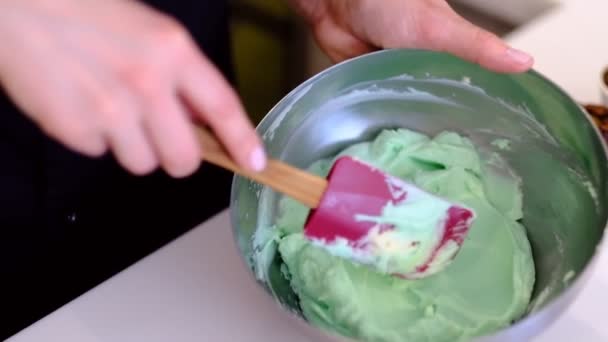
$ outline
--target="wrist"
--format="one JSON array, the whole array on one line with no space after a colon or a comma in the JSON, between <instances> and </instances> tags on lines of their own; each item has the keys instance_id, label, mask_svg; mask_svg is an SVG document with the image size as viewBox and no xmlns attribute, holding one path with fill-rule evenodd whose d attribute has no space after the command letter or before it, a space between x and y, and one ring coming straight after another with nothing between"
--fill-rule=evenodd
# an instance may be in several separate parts
<instances>
[{"instance_id":1,"label":"wrist","mask_svg":"<svg viewBox=\"0 0 608 342\"><path fill-rule=\"evenodd\" d=\"M290 7L308 23L315 23L319 21L323 16L326 11L327 5L327 0L286 0Z\"/></svg>"}]
</instances>

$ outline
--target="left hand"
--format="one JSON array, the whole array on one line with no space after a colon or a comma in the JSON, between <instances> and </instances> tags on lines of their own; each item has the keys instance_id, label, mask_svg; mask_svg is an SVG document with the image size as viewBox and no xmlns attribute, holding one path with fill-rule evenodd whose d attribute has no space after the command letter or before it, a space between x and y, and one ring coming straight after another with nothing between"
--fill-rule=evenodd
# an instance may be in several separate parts
<instances>
[{"instance_id":1,"label":"left hand","mask_svg":"<svg viewBox=\"0 0 608 342\"><path fill-rule=\"evenodd\" d=\"M512 48L495 35L472 24L460 16L443 0L289 0L297 11L304 16L312 28L315 37L321 48L333 61L337 62L381 48L416 48L447 52L491 70L505 73L523 72L531 68L534 59L525 53Z\"/></svg>"}]
</instances>

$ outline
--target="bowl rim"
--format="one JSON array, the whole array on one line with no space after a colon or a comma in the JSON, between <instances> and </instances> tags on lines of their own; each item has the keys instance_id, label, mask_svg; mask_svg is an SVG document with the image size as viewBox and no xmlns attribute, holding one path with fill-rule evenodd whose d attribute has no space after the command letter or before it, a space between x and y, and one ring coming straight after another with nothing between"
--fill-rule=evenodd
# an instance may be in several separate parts
<instances>
[{"instance_id":1,"label":"bowl rim","mask_svg":"<svg viewBox=\"0 0 608 342\"><path fill-rule=\"evenodd\" d=\"M531 313L527 312L524 317L504 328L487 335L477 337L473 340L507 337L508 332L530 324L532 319L548 314L561 306L569 306L580 294L591 276L595 271L601 253L608 253L606 238L608 230L608 216L604 223L600 238L591 257L584 267L566 287L561 293L544 303L540 309ZM237 238L236 225L239 217L233 201L236 197L238 180L244 177L235 174L231 181L229 215L234 244L239 252L239 258L248 275L266 297L280 307L280 312L288 317L300 326L306 329L308 334L313 333L317 336L338 342L358 342L360 341L333 333L314 326L309 323L302 317L287 309L268 292L251 271L245 259ZM367 53L336 63L309 77L284 95L275 105L271 107L255 127L256 133L261 134L261 129L269 124L270 120L276 119L271 115L281 106L291 100L304 89L313 85L318 80L334 72L342 66L364 59L373 58L377 55L395 53L447 55L457 59L462 59L446 52L412 48L387 48ZM608 142L603 137L599 128L595 125L591 116L584 108L582 104L578 102L563 88L533 68L524 72L554 88L562 97L577 107L579 112L594 132L595 138L600 144L608 166ZM566 310L559 310L549 320L545 320L546 325L531 334L535 336L548 329Z\"/></svg>"}]
</instances>

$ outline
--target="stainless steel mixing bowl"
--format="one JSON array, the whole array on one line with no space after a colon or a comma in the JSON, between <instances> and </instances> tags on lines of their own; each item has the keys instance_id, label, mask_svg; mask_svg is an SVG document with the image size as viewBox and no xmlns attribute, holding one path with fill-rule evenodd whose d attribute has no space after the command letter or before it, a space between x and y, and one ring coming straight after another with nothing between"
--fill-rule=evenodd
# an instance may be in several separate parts
<instances>
[{"instance_id":1,"label":"stainless steel mixing bowl","mask_svg":"<svg viewBox=\"0 0 608 342\"><path fill-rule=\"evenodd\" d=\"M315 160L332 155L347 145L370 138L383 128L405 127L431 134L446 130L454 130L471 138L485 154L498 152L523 179L524 220L533 249L537 275L536 284L528 315L508 328L489 336L480 337L479 341L526 341L546 328L567 306L581 289L593 269L607 220L607 161L605 144L585 112L559 88L536 72L514 75L496 74L447 54L413 50L385 50L347 61L322 72L296 88L274 107L257 127L263 137L270 155L301 167L306 167ZM286 313L303 322L296 305L297 300L275 262L265 270L256 269L252 238L257 226L272 224L276 211L277 194L246 179L234 177L231 207L234 233L240 252L252 276L263 271L269 275L269 282L253 277L266 291L260 291L280 303ZM347 341L341 337L301 324L319 340ZM510 149L502 150L492 144L497 138L508 138L511 143Z\"/></svg>"}]
</instances>

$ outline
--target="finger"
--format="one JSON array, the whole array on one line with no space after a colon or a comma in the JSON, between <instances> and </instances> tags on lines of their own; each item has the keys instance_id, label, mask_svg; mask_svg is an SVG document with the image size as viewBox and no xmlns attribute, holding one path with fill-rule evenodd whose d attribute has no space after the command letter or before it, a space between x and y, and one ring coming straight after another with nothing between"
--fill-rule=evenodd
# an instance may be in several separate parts
<instances>
[{"instance_id":1,"label":"finger","mask_svg":"<svg viewBox=\"0 0 608 342\"><path fill-rule=\"evenodd\" d=\"M199 167L201 159L201 151L196 139L192 124L186 113L179 104L176 96L166 95L159 98L148 107L145 115L145 127L148 136L151 140L157 157L160 163L167 173L174 177L184 177L190 175ZM172 94L172 92L167 91L167 94Z\"/></svg>"},{"instance_id":2,"label":"finger","mask_svg":"<svg viewBox=\"0 0 608 342\"><path fill-rule=\"evenodd\" d=\"M235 161L240 166L253 171L262 171L266 165L266 155L260 139L248 118L239 100L231 87L212 64L203 58L199 58L193 62L180 79L179 87L180 95L192 111L194 115L209 125Z\"/></svg>"},{"instance_id":3,"label":"finger","mask_svg":"<svg viewBox=\"0 0 608 342\"><path fill-rule=\"evenodd\" d=\"M330 58L334 62L341 62L350 58L371 52L378 49L356 37L351 33L346 31L330 21L320 22L315 29L315 38L318 44L321 48ZM339 41L339 45L335 43Z\"/></svg>"},{"instance_id":4,"label":"finger","mask_svg":"<svg viewBox=\"0 0 608 342\"><path fill-rule=\"evenodd\" d=\"M150 140L147 136L141 121L139 115L127 113L123 113L124 119L118 124L113 126L106 134L108 142L118 161L124 168L137 175L144 175L154 170L158 165L158 160Z\"/></svg>"},{"instance_id":5,"label":"finger","mask_svg":"<svg viewBox=\"0 0 608 342\"><path fill-rule=\"evenodd\" d=\"M440 22L428 22L429 27L428 30L432 32L427 40L431 48L448 52L467 60L478 64L493 71L509 73L514 72L524 72L531 68L534 62L531 56L521 51L515 49L509 46L497 36L481 28L454 14L453 16L446 19L445 15Z\"/></svg>"},{"instance_id":6,"label":"finger","mask_svg":"<svg viewBox=\"0 0 608 342\"><path fill-rule=\"evenodd\" d=\"M78 153L84 154L89 157L98 157L104 154L107 150L107 143L104 138L101 131L96 129L91 123L80 118L80 115L72 115L68 114L72 111L67 105L62 108L54 109L49 109L40 115L34 113L32 117L46 134L55 139L67 148Z\"/></svg>"},{"instance_id":7,"label":"finger","mask_svg":"<svg viewBox=\"0 0 608 342\"><path fill-rule=\"evenodd\" d=\"M66 85L58 74L47 72L37 60L31 63L25 63L31 67L30 73L19 73L19 67L7 68L7 75L3 75L11 82L5 82L4 89L22 111L46 134L70 150L91 157L99 157L107 151L107 144L100 129L82 113L88 113L86 105L82 99L87 97L77 85L76 81L70 82ZM49 90L48 84L56 85ZM64 72L61 77L66 77Z\"/></svg>"}]
</instances>

